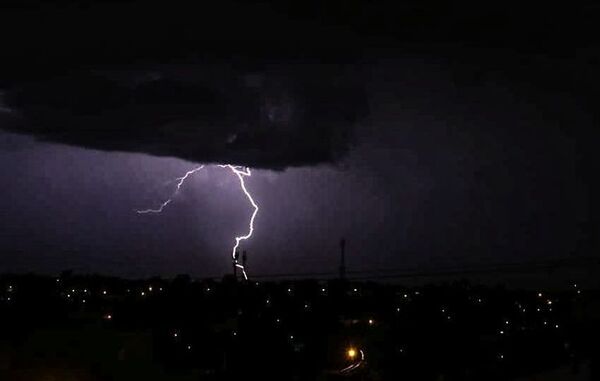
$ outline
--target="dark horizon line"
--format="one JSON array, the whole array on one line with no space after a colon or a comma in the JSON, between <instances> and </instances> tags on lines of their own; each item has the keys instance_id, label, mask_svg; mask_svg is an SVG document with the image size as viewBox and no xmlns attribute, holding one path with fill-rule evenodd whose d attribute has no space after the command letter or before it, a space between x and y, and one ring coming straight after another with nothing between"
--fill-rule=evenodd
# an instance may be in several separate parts
<instances>
[{"instance_id":1,"label":"dark horizon line","mask_svg":"<svg viewBox=\"0 0 600 381\"><path fill-rule=\"evenodd\" d=\"M367 281L406 278L404 279L447 276L498 273L534 273L542 271L551 271L562 268L587 268L600 265L600 259L592 256L583 256L574 258L540 261L528 261L504 263L499 263L461 267L446 267L442 269L425 269L414 268L410 270L403 268L393 268L362 270L347 270L345 280L350 281ZM66 269L57 274L51 274L40 272L8 272L0 273L0 277L21 276L28 275L46 277L60 276L63 272L69 272L74 276L110 278L133 281L143 281L152 279L173 280L180 276L187 276L192 281L221 281L232 275L228 273L220 275L195 277L185 273L164 277L159 275L137 278L123 276L105 275L93 272L78 273L72 269ZM298 272L262 274L250 274L250 283L254 280L277 282L304 280L339 280L339 272L335 271L325 272Z\"/></svg>"}]
</instances>

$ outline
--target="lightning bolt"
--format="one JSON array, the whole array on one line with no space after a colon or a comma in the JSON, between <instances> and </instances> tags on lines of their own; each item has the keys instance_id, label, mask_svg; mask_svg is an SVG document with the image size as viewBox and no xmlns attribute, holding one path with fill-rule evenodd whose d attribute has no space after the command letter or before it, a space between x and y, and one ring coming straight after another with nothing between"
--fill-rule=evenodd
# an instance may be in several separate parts
<instances>
[{"instance_id":1,"label":"lightning bolt","mask_svg":"<svg viewBox=\"0 0 600 381\"><path fill-rule=\"evenodd\" d=\"M245 177L251 177L251 171L249 167L245 167L228 164L217 165L222 168L226 168L230 169L232 173L236 175L239 181L242 190L253 207L253 212L250 219L248 227L248 233L244 235L235 237L235 244L233 247L231 252L232 258L236 267L241 269L244 279L247 280L248 278L247 274L243 265L239 263L236 253L239 247L241 242L250 238L254 231L254 222L259 210L259 208L249 191L247 190L245 182ZM175 179L178 182L175 190L171 196L156 208L152 209L135 210L139 214L160 213L170 204L178 193L185 182L189 177L204 168L206 166L202 165L187 172L182 176Z\"/></svg>"},{"instance_id":2,"label":"lightning bolt","mask_svg":"<svg viewBox=\"0 0 600 381\"><path fill-rule=\"evenodd\" d=\"M136 213L140 214L157 213L161 213L165 207L171 203L173 199L178 193L181 187L184 183L188 177L195 173L204 168L204 165L201 165L185 173L185 175L175 179L177 181L177 185L175 190L170 198L165 201L156 209L152 209L136 210Z\"/></svg>"},{"instance_id":3,"label":"lightning bolt","mask_svg":"<svg viewBox=\"0 0 600 381\"><path fill-rule=\"evenodd\" d=\"M245 184L244 177L250 177L251 173L250 168L246 167L245 171L240 169L242 167L230 165L219 165L223 168L227 167L238 177L241 187L246 196L252 205L254 210L250 219L248 232L246 235L235 237L235 244L232 249L232 257L236 266L242 270L243 275L246 280L248 279L244 266L239 264L236 256L236 252L239 246L241 241L249 239L252 235L254 230L254 221L259 209L258 205L256 203L247 189Z\"/></svg>"}]
</instances>

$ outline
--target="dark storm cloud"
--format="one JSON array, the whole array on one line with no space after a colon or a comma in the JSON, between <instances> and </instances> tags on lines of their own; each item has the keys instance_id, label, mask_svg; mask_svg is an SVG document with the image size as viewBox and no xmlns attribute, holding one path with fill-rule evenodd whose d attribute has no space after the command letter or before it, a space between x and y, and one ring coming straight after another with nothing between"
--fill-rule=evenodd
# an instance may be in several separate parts
<instances>
[{"instance_id":1,"label":"dark storm cloud","mask_svg":"<svg viewBox=\"0 0 600 381\"><path fill-rule=\"evenodd\" d=\"M577 46L577 55L596 38L595 4L588 0L579 7L525 5L513 2L482 6L472 2L448 5L426 2L411 2L399 5L397 1L331 3L327 2L243 2L228 0L203 5L201 11L191 7L165 7L162 3L131 1L59 7L51 2L29 1L0 13L0 35L7 36L0 51L4 70L0 71L0 91L6 91L4 102L20 117L19 124L0 123L5 129L33 135L40 139L99 149L141 152L207 162L230 162L273 168L333 161L346 152L352 141L353 127L367 111L360 75L354 69L340 68L339 63L362 62L433 51L432 57L456 56L458 61L476 61L464 72L475 82L484 75L479 60L495 70L503 71L503 60L481 58L478 51L468 57L461 52L466 46L507 48L509 57L516 51L571 56ZM80 70L91 66L110 65L121 67L138 63L213 62L215 67L152 67L124 72ZM316 62L329 62L337 65L306 65L309 58ZM440 51L435 44L452 46Z\"/></svg>"},{"instance_id":2,"label":"dark storm cloud","mask_svg":"<svg viewBox=\"0 0 600 381\"><path fill-rule=\"evenodd\" d=\"M13 123L2 123L4 129L35 136L39 139L96 149L147 153L152 155L176 157L197 162L222 162L270 168L318 164L333 161L347 152L352 140L354 125L367 114L366 99L361 78L356 68L327 65L304 64L277 64L238 68L227 65L176 65L124 70L83 70L15 84L4 91L3 103L14 117Z\"/></svg>"}]
</instances>

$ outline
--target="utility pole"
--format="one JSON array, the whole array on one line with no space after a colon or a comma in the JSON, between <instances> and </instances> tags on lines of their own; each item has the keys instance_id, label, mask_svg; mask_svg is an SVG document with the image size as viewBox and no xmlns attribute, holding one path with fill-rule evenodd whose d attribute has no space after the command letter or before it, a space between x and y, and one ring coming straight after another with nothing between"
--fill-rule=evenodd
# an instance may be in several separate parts
<instances>
[{"instance_id":1,"label":"utility pole","mask_svg":"<svg viewBox=\"0 0 600 381\"><path fill-rule=\"evenodd\" d=\"M339 276L341 280L345 279L346 272L345 259L345 240L343 237L340 241L340 259Z\"/></svg>"},{"instance_id":2,"label":"utility pole","mask_svg":"<svg viewBox=\"0 0 600 381\"><path fill-rule=\"evenodd\" d=\"M239 253L240 252L236 251L232 260L233 272L234 279L238 280L237 279L237 266L239 257Z\"/></svg>"},{"instance_id":3,"label":"utility pole","mask_svg":"<svg viewBox=\"0 0 600 381\"><path fill-rule=\"evenodd\" d=\"M247 263L247 252L245 249L242 253L242 267L243 265L244 269L246 269Z\"/></svg>"}]
</instances>

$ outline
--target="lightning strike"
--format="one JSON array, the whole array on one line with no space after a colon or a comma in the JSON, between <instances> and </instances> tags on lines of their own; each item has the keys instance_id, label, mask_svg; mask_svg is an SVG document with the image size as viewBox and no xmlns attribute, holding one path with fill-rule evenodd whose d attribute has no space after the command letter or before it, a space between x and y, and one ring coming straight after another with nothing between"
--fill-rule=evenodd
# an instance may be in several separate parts
<instances>
[{"instance_id":1,"label":"lightning strike","mask_svg":"<svg viewBox=\"0 0 600 381\"><path fill-rule=\"evenodd\" d=\"M244 266L239 264L237 259L236 252L239 246L241 241L249 239L252 235L254 230L254 221L259 209L258 205L255 202L251 195L248 191L245 184L244 177L250 177L251 173L250 168L246 167L245 170L241 170L239 166L227 165L219 165L223 168L228 167L239 179L241 188L252 205L254 210L250 219L249 224L249 229L247 234L242 236L235 237L236 242L232 249L232 257L236 266L242 270L243 275L246 280L248 279Z\"/></svg>"},{"instance_id":2,"label":"lightning strike","mask_svg":"<svg viewBox=\"0 0 600 381\"><path fill-rule=\"evenodd\" d=\"M247 190L245 182L245 177L251 177L251 171L249 167L242 167L229 164L217 165L222 168L229 168L233 174L237 176L242 190L254 209L249 222L248 233L244 235L235 237L235 244L232 249L232 258L236 267L241 269L244 279L247 280L248 278L247 274L243 265L239 263L236 253L239 247L241 242L250 238L254 231L254 221L257 214L258 214L259 208L248 190ZM161 213L173 200L178 193L182 186L189 177L204 168L206 166L202 165L187 172L182 176L175 179L178 182L175 190L171 196L156 208L136 210L136 213L140 214Z\"/></svg>"}]
</instances>

